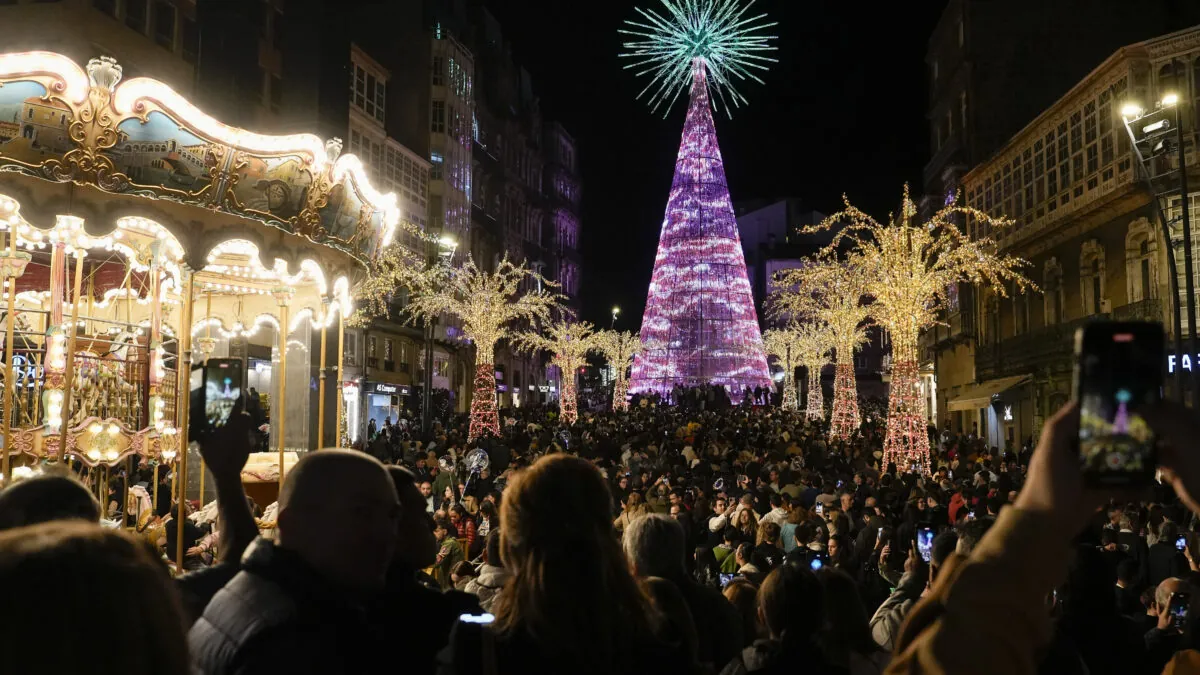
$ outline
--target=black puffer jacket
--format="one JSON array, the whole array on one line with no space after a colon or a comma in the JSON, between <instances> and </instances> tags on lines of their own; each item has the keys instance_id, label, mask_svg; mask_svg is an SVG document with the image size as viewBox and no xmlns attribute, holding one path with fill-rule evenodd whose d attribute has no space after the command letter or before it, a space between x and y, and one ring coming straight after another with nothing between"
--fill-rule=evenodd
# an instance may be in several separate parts
<instances>
[{"instance_id":1,"label":"black puffer jacket","mask_svg":"<svg viewBox=\"0 0 1200 675\"><path fill-rule=\"evenodd\" d=\"M296 554L259 538L248 550L242 561L242 570L214 597L190 631L189 645L197 671L206 675L256 675L260 673L321 673L325 675L356 675L376 672L388 660L363 609L321 577Z\"/></svg>"}]
</instances>

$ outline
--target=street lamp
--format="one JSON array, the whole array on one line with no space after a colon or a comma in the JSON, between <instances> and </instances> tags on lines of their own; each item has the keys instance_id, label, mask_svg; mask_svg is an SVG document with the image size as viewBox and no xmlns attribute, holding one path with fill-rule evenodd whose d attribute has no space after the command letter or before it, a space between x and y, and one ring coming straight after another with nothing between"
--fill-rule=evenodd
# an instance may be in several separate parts
<instances>
[{"instance_id":1,"label":"street lamp","mask_svg":"<svg viewBox=\"0 0 1200 675\"><path fill-rule=\"evenodd\" d=\"M619 306L614 305L611 311L611 315L610 330L615 326L615 322L617 319L621 311Z\"/></svg>"},{"instance_id":2,"label":"street lamp","mask_svg":"<svg viewBox=\"0 0 1200 675\"><path fill-rule=\"evenodd\" d=\"M425 354L422 396L421 427L423 435L428 435L432 427L432 376L435 318L425 323ZM428 242L427 266L432 267L439 264L449 265L457 247L456 239L448 235L443 235L435 241Z\"/></svg>"},{"instance_id":3,"label":"street lamp","mask_svg":"<svg viewBox=\"0 0 1200 675\"><path fill-rule=\"evenodd\" d=\"M1122 118L1145 182L1153 196L1165 241L1174 316L1175 353L1183 355L1181 308L1179 293L1176 255L1169 222L1163 209L1161 198L1177 190L1180 196L1181 218L1189 335L1188 349L1193 356L1197 353L1195 324L1196 314L1187 167L1181 114L1178 95L1168 91L1153 110L1145 110L1133 101L1127 102L1121 108ZM1177 188L1168 185L1160 188L1160 179L1170 175L1170 170L1154 174L1152 161L1170 151L1172 125L1178 154L1179 183ZM1200 369L1194 367L1191 371L1194 406L1200 399ZM1182 368L1175 368L1175 387L1177 400L1183 401Z\"/></svg>"}]
</instances>

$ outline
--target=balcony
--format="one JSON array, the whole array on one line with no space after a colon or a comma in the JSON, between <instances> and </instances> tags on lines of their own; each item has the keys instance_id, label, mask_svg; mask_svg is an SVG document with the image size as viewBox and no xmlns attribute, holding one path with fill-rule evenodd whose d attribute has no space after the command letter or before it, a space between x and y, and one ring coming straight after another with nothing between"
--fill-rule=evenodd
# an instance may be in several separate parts
<instances>
[{"instance_id":1,"label":"balcony","mask_svg":"<svg viewBox=\"0 0 1200 675\"><path fill-rule=\"evenodd\" d=\"M1161 301L1155 297L1115 308L1112 312L1112 319L1119 321L1139 321L1162 322L1164 318Z\"/></svg>"},{"instance_id":2,"label":"balcony","mask_svg":"<svg viewBox=\"0 0 1200 675\"><path fill-rule=\"evenodd\" d=\"M981 343L976 347L975 358L977 380L982 381L1002 377L1031 374L1041 370L1056 372L1069 372L1072 368L1075 330L1088 323L1110 318L1109 314L1098 314L1004 339L998 343Z\"/></svg>"}]
</instances>

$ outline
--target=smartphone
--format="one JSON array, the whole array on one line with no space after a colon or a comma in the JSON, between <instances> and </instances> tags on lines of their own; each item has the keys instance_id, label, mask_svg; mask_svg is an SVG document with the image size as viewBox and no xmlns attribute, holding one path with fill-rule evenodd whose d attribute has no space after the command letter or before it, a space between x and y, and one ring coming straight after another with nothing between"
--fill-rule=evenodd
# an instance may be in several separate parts
<instances>
[{"instance_id":1,"label":"smartphone","mask_svg":"<svg viewBox=\"0 0 1200 675\"><path fill-rule=\"evenodd\" d=\"M191 392L189 426L189 440L197 440L204 435L222 427L227 423L242 395L243 382L242 363L241 359L220 359L212 358L201 364L194 365L190 375L190 386Z\"/></svg>"},{"instance_id":2,"label":"smartphone","mask_svg":"<svg viewBox=\"0 0 1200 675\"><path fill-rule=\"evenodd\" d=\"M1188 618L1190 601L1190 593L1186 592L1176 592L1171 595L1168 607L1168 611L1171 623L1174 628L1182 631L1186 624Z\"/></svg>"},{"instance_id":3,"label":"smartphone","mask_svg":"<svg viewBox=\"0 0 1200 675\"><path fill-rule=\"evenodd\" d=\"M1180 551L1184 551L1187 547L1187 540L1186 536L1179 536L1175 542L1176 548Z\"/></svg>"},{"instance_id":4,"label":"smartphone","mask_svg":"<svg viewBox=\"0 0 1200 675\"><path fill-rule=\"evenodd\" d=\"M1161 400L1165 339L1161 324L1146 322L1096 322L1079 329L1075 336L1074 394L1080 405L1080 420L1078 438L1078 456L1085 481L1098 486L1124 486L1150 484L1156 464L1154 435L1138 411Z\"/></svg>"},{"instance_id":5,"label":"smartphone","mask_svg":"<svg viewBox=\"0 0 1200 675\"><path fill-rule=\"evenodd\" d=\"M822 551L813 551L809 561L810 569L815 572L823 568L829 558L826 553Z\"/></svg>"},{"instance_id":6,"label":"smartphone","mask_svg":"<svg viewBox=\"0 0 1200 675\"><path fill-rule=\"evenodd\" d=\"M823 515L824 509L822 502L819 501L815 503L815 513L819 515Z\"/></svg>"},{"instance_id":7,"label":"smartphone","mask_svg":"<svg viewBox=\"0 0 1200 675\"><path fill-rule=\"evenodd\" d=\"M932 550L932 546L935 532L931 525L920 525L917 531L916 541L918 552L922 560L927 563L931 562Z\"/></svg>"},{"instance_id":8,"label":"smartphone","mask_svg":"<svg viewBox=\"0 0 1200 675\"><path fill-rule=\"evenodd\" d=\"M736 573L719 573L720 586L723 588L727 586L736 577Z\"/></svg>"}]
</instances>

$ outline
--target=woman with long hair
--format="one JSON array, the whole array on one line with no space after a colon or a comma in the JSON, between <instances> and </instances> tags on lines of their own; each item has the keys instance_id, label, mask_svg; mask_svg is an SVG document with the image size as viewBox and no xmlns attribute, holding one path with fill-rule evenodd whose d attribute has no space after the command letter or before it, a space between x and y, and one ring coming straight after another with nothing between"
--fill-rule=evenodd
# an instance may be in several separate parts
<instances>
[{"instance_id":1,"label":"woman with long hair","mask_svg":"<svg viewBox=\"0 0 1200 675\"><path fill-rule=\"evenodd\" d=\"M825 589L827 621L824 632L818 639L829 663L849 669L850 675L878 675L886 667L890 654L879 647L872 637L868 618L853 578L845 572L826 566L817 572L817 578Z\"/></svg>"},{"instance_id":2,"label":"woman with long hair","mask_svg":"<svg viewBox=\"0 0 1200 675\"><path fill-rule=\"evenodd\" d=\"M743 540L757 546L757 538L758 520L757 516L753 510L749 508L743 508L736 517L735 526Z\"/></svg>"},{"instance_id":3,"label":"woman with long hair","mask_svg":"<svg viewBox=\"0 0 1200 675\"><path fill-rule=\"evenodd\" d=\"M8 530L0 534L0 584L5 590L4 630L0 632L0 650L4 655L4 672L28 674L93 673L132 675L189 675L190 669L184 619L178 595L162 563L142 543L121 531L100 528L94 523L59 521ZM115 647L111 631L71 630L85 617L101 617L129 648Z\"/></svg>"},{"instance_id":4,"label":"woman with long hair","mask_svg":"<svg viewBox=\"0 0 1200 675\"><path fill-rule=\"evenodd\" d=\"M632 521L651 513L649 506L644 502L641 492L635 491L630 492L623 507L622 513L613 521L613 526L619 532L623 533L625 529Z\"/></svg>"},{"instance_id":5,"label":"woman with long hair","mask_svg":"<svg viewBox=\"0 0 1200 675\"><path fill-rule=\"evenodd\" d=\"M492 674L625 673L653 675L694 672L694 663L683 644L670 644L660 637L668 630L667 622L632 573L617 540L612 533L610 492L601 474L591 463L570 455L556 453L542 458L527 469L516 474L507 489L501 508L501 555L505 568L514 574L493 604L494 621L489 626L477 620L460 620L441 656L441 675Z\"/></svg>"}]
</instances>

